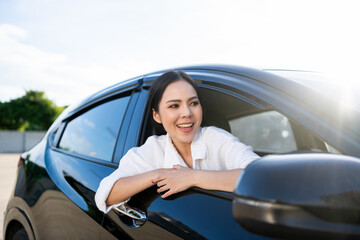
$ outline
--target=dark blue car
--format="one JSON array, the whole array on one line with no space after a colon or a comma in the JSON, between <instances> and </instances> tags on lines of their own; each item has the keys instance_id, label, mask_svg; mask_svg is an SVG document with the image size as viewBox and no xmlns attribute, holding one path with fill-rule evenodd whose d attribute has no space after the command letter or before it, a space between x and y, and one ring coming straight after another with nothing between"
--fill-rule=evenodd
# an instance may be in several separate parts
<instances>
[{"instance_id":1,"label":"dark blue car","mask_svg":"<svg viewBox=\"0 0 360 240\"><path fill-rule=\"evenodd\" d=\"M337 239L360 238L360 116L359 97L349 105L342 104L340 89L330 88L328 82L321 82L314 73L297 71L259 70L235 66L206 65L177 68L187 73L198 83L204 114L204 125L214 125L229 131L247 145L251 145L262 158L249 165L240 176L234 193L192 188L165 199L161 199L153 186L136 195L128 202L126 212L116 208L105 214L98 210L94 201L94 196L101 180L116 169L122 156L132 147L142 145L153 132L146 106L148 90L154 79L165 71L154 72L128 80L107 88L91 96L79 104L66 109L50 128L40 143L31 150L21 155L18 167L17 180L5 213L3 236L5 240L16 239L235 239L312 238Z\"/></svg>"}]
</instances>

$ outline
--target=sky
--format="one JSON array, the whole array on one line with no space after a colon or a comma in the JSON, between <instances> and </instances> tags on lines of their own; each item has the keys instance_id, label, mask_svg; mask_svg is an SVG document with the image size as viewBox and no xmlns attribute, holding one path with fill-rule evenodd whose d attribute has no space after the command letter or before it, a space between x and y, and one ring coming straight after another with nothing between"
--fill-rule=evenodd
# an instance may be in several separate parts
<instances>
[{"instance_id":1,"label":"sky","mask_svg":"<svg viewBox=\"0 0 360 240\"><path fill-rule=\"evenodd\" d=\"M44 91L48 98L60 106L73 104L93 93L118 82L157 70L195 64L229 64L260 68L292 69L322 72L332 77L336 81L346 85L359 84L360 33L359 29L360 17L358 11L360 4L356 1L341 0L336 1L328 0L224 0L220 1L206 0L104 0L100 1L88 0L0 0L0 101L4 102L24 95L26 90Z\"/></svg>"}]
</instances>

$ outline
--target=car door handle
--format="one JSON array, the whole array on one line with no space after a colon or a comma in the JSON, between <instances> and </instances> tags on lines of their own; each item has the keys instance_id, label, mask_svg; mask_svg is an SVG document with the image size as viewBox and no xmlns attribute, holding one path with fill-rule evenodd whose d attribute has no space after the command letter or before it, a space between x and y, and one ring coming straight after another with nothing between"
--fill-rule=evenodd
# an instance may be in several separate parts
<instances>
[{"instance_id":1,"label":"car door handle","mask_svg":"<svg viewBox=\"0 0 360 240\"><path fill-rule=\"evenodd\" d=\"M140 222L139 221L143 223L147 220L146 213L143 211L136 208L130 207L129 205L125 204L122 205L118 207L115 207L114 210L118 213L122 214L131 218L132 219L136 220L136 222Z\"/></svg>"}]
</instances>

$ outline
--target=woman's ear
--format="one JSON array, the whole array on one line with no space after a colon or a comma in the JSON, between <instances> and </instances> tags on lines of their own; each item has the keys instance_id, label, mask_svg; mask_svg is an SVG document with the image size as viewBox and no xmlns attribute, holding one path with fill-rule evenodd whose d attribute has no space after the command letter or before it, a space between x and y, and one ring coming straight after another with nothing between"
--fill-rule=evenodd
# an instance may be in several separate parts
<instances>
[{"instance_id":1,"label":"woman's ear","mask_svg":"<svg viewBox=\"0 0 360 240\"><path fill-rule=\"evenodd\" d=\"M154 108L152 108L152 112L153 118L157 123L162 124L158 111L157 113Z\"/></svg>"}]
</instances>

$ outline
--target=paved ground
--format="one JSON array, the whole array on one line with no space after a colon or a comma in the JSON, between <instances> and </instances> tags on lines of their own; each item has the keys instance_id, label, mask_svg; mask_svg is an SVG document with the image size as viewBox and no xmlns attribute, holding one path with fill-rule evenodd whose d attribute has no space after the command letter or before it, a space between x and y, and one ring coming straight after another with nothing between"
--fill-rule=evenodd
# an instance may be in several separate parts
<instances>
[{"instance_id":1,"label":"paved ground","mask_svg":"<svg viewBox=\"0 0 360 240\"><path fill-rule=\"evenodd\" d=\"M0 240L2 240L3 230L3 224L4 216L3 214L5 210L9 197L13 189L14 183L15 181L16 169L19 157L19 154L0 154Z\"/></svg>"}]
</instances>

